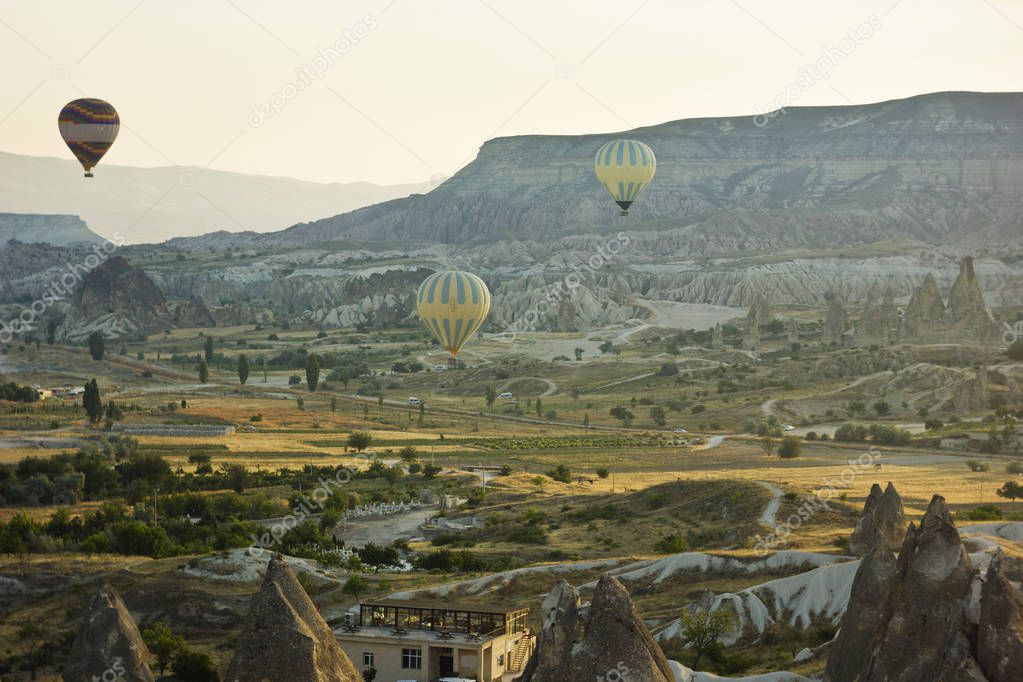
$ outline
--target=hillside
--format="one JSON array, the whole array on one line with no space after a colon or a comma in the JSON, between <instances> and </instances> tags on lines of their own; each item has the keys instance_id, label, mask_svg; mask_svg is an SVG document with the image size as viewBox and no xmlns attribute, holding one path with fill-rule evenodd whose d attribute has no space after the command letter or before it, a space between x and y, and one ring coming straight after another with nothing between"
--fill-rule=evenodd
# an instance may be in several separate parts
<instances>
[{"instance_id":1,"label":"hillside","mask_svg":"<svg viewBox=\"0 0 1023 682\"><path fill-rule=\"evenodd\" d=\"M0 152L0 209L14 212L48 214L72 213L79 216L106 238L120 231L128 242L157 242L179 236L194 236L219 229L261 232L281 228L302 221L332 215L425 190L426 185L379 186L370 183L324 184L279 177L260 176L191 167L143 168L101 164L92 180L84 181L79 163L70 160L26 156Z\"/></svg>"},{"instance_id":2,"label":"hillside","mask_svg":"<svg viewBox=\"0 0 1023 682\"><path fill-rule=\"evenodd\" d=\"M291 228L256 240L264 244L293 245L342 240L405 241L481 244L506 239L549 241L567 235L624 228L656 232L659 252L686 255L799 247L814 248L887 240L986 246L1019 242L1023 177L1023 118L1023 94L939 93L874 104L837 107L794 107L765 122L752 116L685 120L620 133L579 136L526 136L494 139L484 144L475 160L434 191ZM607 139L621 136L636 137L650 144L658 155L658 175L628 221L621 220L591 175L594 150Z\"/></svg>"}]
</instances>

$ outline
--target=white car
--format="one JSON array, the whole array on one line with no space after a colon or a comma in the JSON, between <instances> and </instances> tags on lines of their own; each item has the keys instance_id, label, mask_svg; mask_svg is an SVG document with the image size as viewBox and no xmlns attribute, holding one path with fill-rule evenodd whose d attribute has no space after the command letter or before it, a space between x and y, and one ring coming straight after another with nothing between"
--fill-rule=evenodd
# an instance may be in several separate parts
<instances>
[{"instance_id":1,"label":"white car","mask_svg":"<svg viewBox=\"0 0 1023 682\"><path fill-rule=\"evenodd\" d=\"M501 392L497 397L504 400L509 400L514 398L513 394L510 392Z\"/></svg>"},{"instance_id":2,"label":"white car","mask_svg":"<svg viewBox=\"0 0 1023 682\"><path fill-rule=\"evenodd\" d=\"M418 406L422 404L422 400L416 397L409 397L408 402L409 406Z\"/></svg>"},{"instance_id":3,"label":"white car","mask_svg":"<svg viewBox=\"0 0 1023 682\"><path fill-rule=\"evenodd\" d=\"M674 429L674 433L683 434L685 434L689 432L685 429L681 427L678 427Z\"/></svg>"},{"instance_id":4,"label":"white car","mask_svg":"<svg viewBox=\"0 0 1023 682\"><path fill-rule=\"evenodd\" d=\"M794 425L785 424L784 426L783 424L783 430L786 432L794 431L796 427L792 426Z\"/></svg>"}]
</instances>

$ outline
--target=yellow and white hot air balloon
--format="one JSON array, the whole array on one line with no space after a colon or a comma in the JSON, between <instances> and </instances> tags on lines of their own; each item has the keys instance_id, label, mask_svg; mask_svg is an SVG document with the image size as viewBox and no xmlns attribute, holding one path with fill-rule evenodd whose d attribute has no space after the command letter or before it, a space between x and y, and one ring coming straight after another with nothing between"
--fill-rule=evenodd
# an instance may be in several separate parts
<instances>
[{"instance_id":1,"label":"yellow and white hot air balloon","mask_svg":"<svg viewBox=\"0 0 1023 682\"><path fill-rule=\"evenodd\" d=\"M420 285L417 296L417 311L423 322L450 354L452 363L464 344L480 329L490 310L491 294L482 279L472 273L459 271L443 271L432 274Z\"/></svg>"},{"instance_id":2,"label":"yellow and white hot air balloon","mask_svg":"<svg viewBox=\"0 0 1023 682\"><path fill-rule=\"evenodd\" d=\"M628 209L650 183L656 171L656 158L651 148L643 142L632 140L616 140L604 144L596 154L595 171L597 178L605 187L622 210L621 215L628 215Z\"/></svg>"}]
</instances>

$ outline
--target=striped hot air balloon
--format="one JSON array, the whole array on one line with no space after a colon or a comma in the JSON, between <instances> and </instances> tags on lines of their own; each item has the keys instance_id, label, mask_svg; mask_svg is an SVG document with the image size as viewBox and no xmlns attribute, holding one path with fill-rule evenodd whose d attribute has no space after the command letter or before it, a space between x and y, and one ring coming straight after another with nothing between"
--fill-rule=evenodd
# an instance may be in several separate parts
<instances>
[{"instance_id":1,"label":"striped hot air balloon","mask_svg":"<svg viewBox=\"0 0 1023 682\"><path fill-rule=\"evenodd\" d=\"M417 311L423 322L450 354L452 363L464 344L479 330L486 318L491 304L491 294L482 279L472 273L459 271L443 271L432 274L420 285L417 296Z\"/></svg>"},{"instance_id":2,"label":"striped hot air balloon","mask_svg":"<svg viewBox=\"0 0 1023 682\"><path fill-rule=\"evenodd\" d=\"M596 154L595 171L597 178L605 187L622 210L622 215L628 215L628 209L650 183L656 171L656 158L651 148L642 142L631 140L616 140L604 144Z\"/></svg>"},{"instance_id":3,"label":"striped hot air balloon","mask_svg":"<svg viewBox=\"0 0 1023 682\"><path fill-rule=\"evenodd\" d=\"M59 131L65 142L85 170L85 177L93 177L91 171L110 148L117 136L119 129L119 115L112 105L100 99L84 98L70 102L64 106L59 115L58 121Z\"/></svg>"}]
</instances>

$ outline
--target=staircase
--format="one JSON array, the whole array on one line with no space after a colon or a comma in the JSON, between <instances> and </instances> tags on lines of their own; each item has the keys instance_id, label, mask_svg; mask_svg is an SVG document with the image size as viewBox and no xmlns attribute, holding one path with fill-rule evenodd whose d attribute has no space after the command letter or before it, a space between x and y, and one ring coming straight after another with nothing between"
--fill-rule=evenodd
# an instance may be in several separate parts
<instances>
[{"instance_id":1,"label":"staircase","mask_svg":"<svg viewBox=\"0 0 1023 682\"><path fill-rule=\"evenodd\" d=\"M532 635L527 633L520 639L511 653L507 670L510 672L521 672L525 666L533 652L535 639Z\"/></svg>"}]
</instances>

